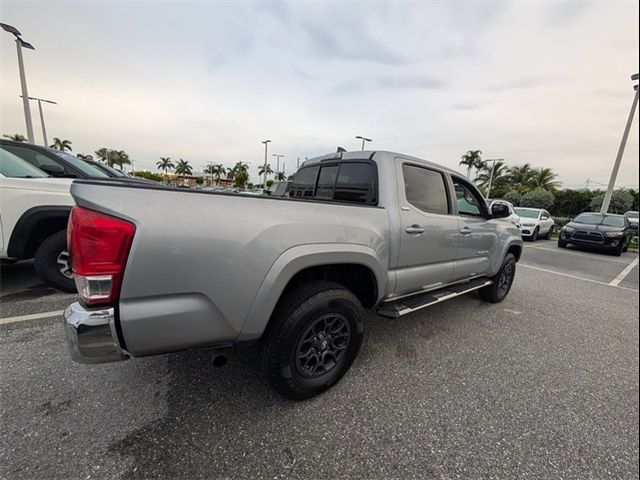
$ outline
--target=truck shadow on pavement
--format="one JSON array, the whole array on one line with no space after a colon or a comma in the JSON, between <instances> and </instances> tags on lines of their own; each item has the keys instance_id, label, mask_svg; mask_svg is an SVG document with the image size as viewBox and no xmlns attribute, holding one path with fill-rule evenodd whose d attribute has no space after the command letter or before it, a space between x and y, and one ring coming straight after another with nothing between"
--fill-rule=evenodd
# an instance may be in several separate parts
<instances>
[{"instance_id":1,"label":"truck shadow on pavement","mask_svg":"<svg viewBox=\"0 0 640 480\"><path fill-rule=\"evenodd\" d=\"M229 351L229 363L220 369L213 366L213 353L209 351L194 351L168 355L166 392L156 393L165 396L167 410L164 416L145 425L110 445L108 452L124 458L130 467L122 477L131 479L168 478L274 477L281 475L312 476L331 476L341 473L337 458L355 447L353 442L361 436L358 430L363 417L370 415L352 403L365 406L367 397L376 401L378 388L394 390L398 385L383 385L390 367L396 377L412 365L429 363L424 346L439 337L452 335L451 329L463 328L466 322L478 322L461 315L440 315L443 310L467 310L469 306L432 306L432 317L413 315L398 321L391 321L369 314L366 319L368 330L360 355L344 379L323 395L304 402L287 401L274 393L262 378L258 362L258 346L246 347ZM300 446L308 443L311 450L305 461L300 460ZM327 446L327 436L340 441L340 452ZM478 310L490 307L475 297L461 302L473 302ZM321 458L326 471L308 470L310 463L320 462ZM385 400L377 400L386 408L393 408L388 403L395 393L389 392ZM420 475L428 475L423 466Z\"/></svg>"}]
</instances>

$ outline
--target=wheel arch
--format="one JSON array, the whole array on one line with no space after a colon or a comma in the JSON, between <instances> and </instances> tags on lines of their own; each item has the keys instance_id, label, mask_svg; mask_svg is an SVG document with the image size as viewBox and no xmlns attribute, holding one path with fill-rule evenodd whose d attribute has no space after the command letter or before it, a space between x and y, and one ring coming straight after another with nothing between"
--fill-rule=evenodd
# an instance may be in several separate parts
<instances>
[{"instance_id":1,"label":"wheel arch","mask_svg":"<svg viewBox=\"0 0 640 480\"><path fill-rule=\"evenodd\" d=\"M24 212L16 224L11 234L8 244L7 252L8 256L12 258L25 259L33 257L37 249L44 240L50 236L62 230L66 229L69 216L71 210L71 206L38 206L30 209Z\"/></svg>"},{"instance_id":2,"label":"wheel arch","mask_svg":"<svg viewBox=\"0 0 640 480\"><path fill-rule=\"evenodd\" d=\"M328 279L344 286L355 294L366 308L371 308L380 300L385 288L385 278L381 262L373 249L362 245L340 244L317 244L294 247L283 253L273 264L262 283L252 303L240 334L239 341L253 340L261 336L282 296L299 284L316 279ZM370 287L374 292L367 291Z\"/></svg>"}]
</instances>

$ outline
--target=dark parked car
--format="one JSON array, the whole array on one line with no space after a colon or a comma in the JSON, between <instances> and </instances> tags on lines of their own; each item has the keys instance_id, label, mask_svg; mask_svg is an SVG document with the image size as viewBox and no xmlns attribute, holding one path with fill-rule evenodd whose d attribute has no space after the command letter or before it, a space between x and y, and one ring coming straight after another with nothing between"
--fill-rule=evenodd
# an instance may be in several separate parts
<instances>
[{"instance_id":1,"label":"dark parked car","mask_svg":"<svg viewBox=\"0 0 640 480\"><path fill-rule=\"evenodd\" d=\"M588 212L579 215L562 228L558 242L559 248L566 248L569 244L610 251L619 256L626 251L633 236L637 234L637 225L632 225L625 216L621 215L596 213Z\"/></svg>"},{"instance_id":2,"label":"dark parked car","mask_svg":"<svg viewBox=\"0 0 640 480\"><path fill-rule=\"evenodd\" d=\"M71 154L64 152L32 144L7 140L0 140L0 148L4 149L28 162L53 177L82 178L108 178L108 175L102 171L88 164Z\"/></svg>"}]
</instances>

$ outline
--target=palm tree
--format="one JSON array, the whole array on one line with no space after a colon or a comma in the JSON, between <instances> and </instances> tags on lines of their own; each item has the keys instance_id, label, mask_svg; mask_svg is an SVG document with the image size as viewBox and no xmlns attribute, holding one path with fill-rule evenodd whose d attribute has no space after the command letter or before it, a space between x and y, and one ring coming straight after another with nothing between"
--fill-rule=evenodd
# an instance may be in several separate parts
<instances>
[{"instance_id":1,"label":"palm tree","mask_svg":"<svg viewBox=\"0 0 640 480\"><path fill-rule=\"evenodd\" d=\"M534 170L533 176L531 180L531 186L534 188L541 188L546 190L550 190L558 188L562 185L557 179L558 175L549 168L542 168Z\"/></svg>"},{"instance_id":2,"label":"palm tree","mask_svg":"<svg viewBox=\"0 0 640 480\"><path fill-rule=\"evenodd\" d=\"M287 178L285 173L281 171L275 174L275 177L276 181L283 181Z\"/></svg>"},{"instance_id":3,"label":"palm tree","mask_svg":"<svg viewBox=\"0 0 640 480\"><path fill-rule=\"evenodd\" d=\"M91 154L77 153L76 156L81 159L84 160L89 160L89 161L93 160L93 156Z\"/></svg>"},{"instance_id":4,"label":"palm tree","mask_svg":"<svg viewBox=\"0 0 640 480\"><path fill-rule=\"evenodd\" d=\"M263 164L264 165L260 165L258 170L258 174L261 178L264 175L265 171L265 165ZM272 169L270 164L267 163L266 166L266 170L267 176L273 173L274 173Z\"/></svg>"},{"instance_id":5,"label":"palm tree","mask_svg":"<svg viewBox=\"0 0 640 480\"><path fill-rule=\"evenodd\" d=\"M532 180L535 174L535 172L529 163L518 166L514 166L509 168L508 173L509 180L513 183L520 186L523 191L529 190L532 186Z\"/></svg>"},{"instance_id":6,"label":"palm tree","mask_svg":"<svg viewBox=\"0 0 640 480\"><path fill-rule=\"evenodd\" d=\"M109 163L108 161L110 153L110 150L104 147L100 148L100 149L95 151L96 156L100 162L105 163Z\"/></svg>"},{"instance_id":7,"label":"palm tree","mask_svg":"<svg viewBox=\"0 0 640 480\"><path fill-rule=\"evenodd\" d=\"M5 139L6 138L14 141L21 142L27 142L27 138L24 135L17 133L13 134L7 134L3 135Z\"/></svg>"},{"instance_id":8,"label":"palm tree","mask_svg":"<svg viewBox=\"0 0 640 480\"><path fill-rule=\"evenodd\" d=\"M473 167L476 171L480 170L484 164L481 158L482 152L481 150L469 150L466 154L462 156L459 165L463 165L467 167L467 177L471 178L470 177L471 171Z\"/></svg>"},{"instance_id":9,"label":"palm tree","mask_svg":"<svg viewBox=\"0 0 640 480\"><path fill-rule=\"evenodd\" d=\"M218 184L220 179L222 175L224 175L226 170L224 166L221 164L214 164L210 166L210 174L215 176L216 181L216 185Z\"/></svg>"},{"instance_id":10,"label":"palm tree","mask_svg":"<svg viewBox=\"0 0 640 480\"><path fill-rule=\"evenodd\" d=\"M175 168L175 173L178 175L182 175L183 177L183 183L184 185L184 180L187 175L191 175L192 173L192 168L188 161L186 161L182 159L180 159L176 165Z\"/></svg>"},{"instance_id":11,"label":"palm tree","mask_svg":"<svg viewBox=\"0 0 640 480\"><path fill-rule=\"evenodd\" d=\"M165 181L167 184L168 182L168 170L171 169L175 168L175 164L171 161L170 157L160 157L160 161L156 162L157 168L164 171Z\"/></svg>"},{"instance_id":12,"label":"palm tree","mask_svg":"<svg viewBox=\"0 0 640 480\"><path fill-rule=\"evenodd\" d=\"M487 189L491 180L492 184L492 191L494 187L498 188L509 180L508 173L508 169L503 161L496 161L493 167L493 174L491 173L492 165L486 163L480 170L475 181L476 185L481 188Z\"/></svg>"},{"instance_id":13,"label":"palm tree","mask_svg":"<svg viewBox=\"0 0 640 480\"><path fill-rule=\"evenodd\" d=\"M111 166L118 165L119 169L123 171L123 166L127 164L130 165L131 163L130 159L127 153L122 150L116 151L114 150L109 152L108 162L107 163Z\"/></svg>"},{"instance_id":14,"label":"palm tree","mask_svg":"<svg viewBox=\"0 0 640 480\"><path fill-rule=\"evenodd\" d=\"M71 146L72 142L68 140L62 140L58 137L54 137L54 143L49 147L55 149L62 151L72 151L72 147Z\"/></svg>"}]
</instances>

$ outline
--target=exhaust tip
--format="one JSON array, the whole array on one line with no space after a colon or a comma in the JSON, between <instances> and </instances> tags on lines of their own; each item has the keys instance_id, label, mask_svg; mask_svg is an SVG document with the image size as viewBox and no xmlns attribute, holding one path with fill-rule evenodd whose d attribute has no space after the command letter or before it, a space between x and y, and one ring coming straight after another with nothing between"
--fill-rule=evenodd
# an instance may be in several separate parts
<instances>
[{"instance_id":1,"label":"exhaust tip","mask_svg":"<svg viewBox=\"0 0 640 480\"><path fill-rule=\"evenodd\" d=\"M218 355L213 358L213 363L214 367L222 367L226 365L227 363L227 357L224 355Z\"/></svg>"}]
</instances>

